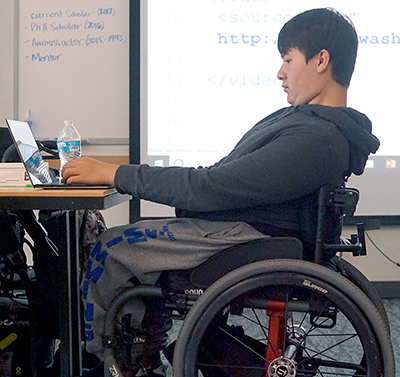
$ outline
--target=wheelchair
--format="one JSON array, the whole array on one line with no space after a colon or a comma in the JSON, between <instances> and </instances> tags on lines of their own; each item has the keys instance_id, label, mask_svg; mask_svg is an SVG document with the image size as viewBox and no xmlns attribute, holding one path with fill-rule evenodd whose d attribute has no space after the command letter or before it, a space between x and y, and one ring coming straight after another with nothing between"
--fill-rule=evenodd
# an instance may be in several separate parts
<instances>
[{"instance_id":1,"label":"wheelchair","mask_svg":"<svg viewBox=\"0 0 400 377\"><path fill-rule=\"evenodd\" d=\"M351 252L355 255L366 255L363 223L357 226L357 232L349 239L336 244L327 242L327 230L333 214L334 221L341 221L343 216L354 215L359 196L358 190L344 187L337 188L321 187L319 195L314 261L304 260L303 244L299 239L291 237L272 237L234 246L224 250L192 270L164 272L169 284L160 284L155 286L139 285L122 292L114 299L106 314L103 344L105 348L104 376L124 376L124 370L131 370L135 376L135 360L139 358L147 335L141 323L147 299L157 300L171 315L172 319L182 322L177 338L163 353L173 366L173 377L230 377L359 376L395 377L395 366L388 319L380 296L365 276L340 255L344 252ZM323 265L325 253L336 254L331 260L329 267Z\"/></svg>"}]
</instances>

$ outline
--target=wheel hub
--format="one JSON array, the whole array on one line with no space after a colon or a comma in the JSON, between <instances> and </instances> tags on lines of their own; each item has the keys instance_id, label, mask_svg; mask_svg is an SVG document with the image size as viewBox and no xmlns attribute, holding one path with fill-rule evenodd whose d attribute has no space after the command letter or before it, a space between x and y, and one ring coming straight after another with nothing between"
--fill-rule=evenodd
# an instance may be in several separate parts
<instances>
[{"instance_id":1,"label":"wheel hub","mask_svg":"<svg viewBox=\"0 0 400 377\"><path fill-rule=\"evenodd\" d=\"M279 357L270 363L268 370L268 376L271 377L295 377L296 375L296 366L294 362L292 360L285 357Z\"/></svg>"}]
</instances>

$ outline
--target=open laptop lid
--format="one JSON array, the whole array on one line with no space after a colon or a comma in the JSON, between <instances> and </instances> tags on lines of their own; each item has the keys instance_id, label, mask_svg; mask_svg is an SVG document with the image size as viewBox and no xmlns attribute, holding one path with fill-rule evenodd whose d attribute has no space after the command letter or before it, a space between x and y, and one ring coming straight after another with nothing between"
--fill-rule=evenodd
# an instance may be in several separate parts
<instances>
[{"instance_id":1,"label":"open laptop lid","mask_svg":"<svg viewBox=\"0 0 400 377\"><path fill-rule=\"evenodd\" d=\"M40 160L41 156L35 155L30 158L29 153L27 154L21 149L23 148L28 149L26 148L38 149L36 141L30 127L28 123L24 121L20 121L16 120L6 119L6 122L8 127L16 149L18 153L28 175L33 187L44 184L49 184L54 183L46 166L42 167L42 173L39 180L38 176L32 173L30 168L33 164L37 164Z\"/></svg>"},{"instance_id":2,"label":"open laptop lid","mask_svg":"<svg viewBox=\"0 0 400 377\"><path fill-rule=\"evenodd\" d=\"M102 185L96 185L78 184L68 185L60 182L58 178L50 174L46 164L39 169L41 174L36 173L32 173L32 165L37 165L41 158L40 152L32 157L30 153L24 153L23 148L33 148L38 149L36 141L32 131L28 123L24 121L5 119L17 151L28 175L32 185L35 188L64 188L62 189L71 188L102 188L100 189L110 188L110 186Z\"/></svg>"}]
</instances>

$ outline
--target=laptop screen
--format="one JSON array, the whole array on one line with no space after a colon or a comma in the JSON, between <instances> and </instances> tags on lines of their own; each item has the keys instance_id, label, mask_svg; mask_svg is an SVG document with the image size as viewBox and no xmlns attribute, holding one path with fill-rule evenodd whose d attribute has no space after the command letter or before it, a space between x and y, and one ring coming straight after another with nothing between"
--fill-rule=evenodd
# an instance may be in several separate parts
<instances>
[{"instance_id":1,"label":"laptop screen","mask_svg":"<svg viewBox=\"0 0 400 377\"><path fill-rule=\"evenodd\" d=\"M35 139L28 123L24 121L6 119L15 146L24 165L33 186L39 185L45 183L51 183L52 179L39 151Z\"/></svg>"}]
</instances>

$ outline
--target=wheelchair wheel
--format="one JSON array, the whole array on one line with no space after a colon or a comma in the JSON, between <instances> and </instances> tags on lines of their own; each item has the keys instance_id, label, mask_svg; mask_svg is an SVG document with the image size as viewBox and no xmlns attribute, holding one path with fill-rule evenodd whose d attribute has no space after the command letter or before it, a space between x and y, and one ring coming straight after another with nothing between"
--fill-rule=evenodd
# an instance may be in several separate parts
<instances>
[{"instance_id":1,"label":"wheelchair wheel","mask_svg":"<svg viewBox=\"0 0 400 377\"><path fill-rule=\"evenodd\" d=\"M196 377L289 376L375 376L395 377L393 351L387 329L377 309L361 290L342 276L322 266L303 261L291 260L270 260L251 264L235 270L214 283L196 303L186 317L177 340L174 357L174 377Z\"/></svg>"}]
</instances>

